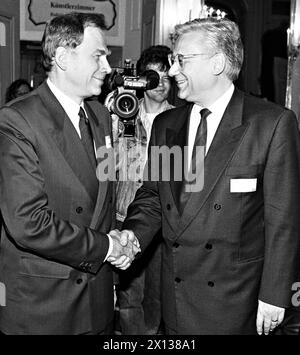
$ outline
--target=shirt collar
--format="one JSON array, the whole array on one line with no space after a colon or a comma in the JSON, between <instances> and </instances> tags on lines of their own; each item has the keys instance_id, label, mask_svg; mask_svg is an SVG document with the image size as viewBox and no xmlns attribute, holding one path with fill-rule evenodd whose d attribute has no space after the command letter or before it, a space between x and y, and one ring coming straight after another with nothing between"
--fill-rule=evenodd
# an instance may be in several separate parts
<instances>
[{"instance_id":1,"label":"shirt collar","mask_svg":"<svg viewBox=\"0 0 300 355\"><path fill-rule=\"evenodd\" d=\"M234 90L234 84L231 84L230 86L223 95L216 100L213 104L208 107L209 110L214 114L220 116L218 117L222 117L232 97Z\"/></svg>"},{"instance_id":2,"label":"shirt collar","mask_svg":"<svg viewBox=\"0 0 300 355\"><path fill-rule=\"evenodd\" d=\"M76 117L77 116L79 120L79 118L78 114L79 114L80 107L82 107L86 114L83 101L82 101L81 105L79 105L73 100L60 90L50 79L51 78L47 78L47 83L50 89L61 105L66 113L69 117L70 118Z\"/></svg>"},{"instance_id":3,"label":"shirt collar","mask_svg":"<svg viewBox=\"0 0 300 355\"><path fill-rule=\"evenodd\" d=\"M214 116L222 117L232 97L235 88L233 83L230 86L221 97L218 98L214 103L207 107L205 108L209 109ZM194 104L193 111L199 113L204 107L197 104Z\"/></svg>"},{"instance_id":4,"label":"shirt collar","mask_svg":"<svg viewBox=\"0 0 300 355\"><path fill-rule=\"evenodd\" d=\"M139 100L139 112L141 117L145 117L147 113L146 110L145 106L145 102L144 98L143 98ZM171 106L167 100L165 100L160 109L156 112L153 114L157 115L165 111L169 108L171 108L174 106Z\"/></svg>"}]
</instances>

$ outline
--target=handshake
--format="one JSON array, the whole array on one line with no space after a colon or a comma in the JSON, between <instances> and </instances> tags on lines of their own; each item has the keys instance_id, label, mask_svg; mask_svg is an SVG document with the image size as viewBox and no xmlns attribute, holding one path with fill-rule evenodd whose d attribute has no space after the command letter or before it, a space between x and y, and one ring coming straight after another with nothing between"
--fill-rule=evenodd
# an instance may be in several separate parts
<instances>
[{"instance_id":1,"label":"handshake","mask_svg":"<svg viewBox=\"0 0 300 355\"><path fill-rule=\"evenodd\" d=\"M109 236L110 236L113 243L112 250L107 259L112 265L122 270L126 270L131 264L135 257L137 253L141 251L139 242L132 231L127 230L120 231L116 229L109 232Z\"/></svg>"}]
</instances>

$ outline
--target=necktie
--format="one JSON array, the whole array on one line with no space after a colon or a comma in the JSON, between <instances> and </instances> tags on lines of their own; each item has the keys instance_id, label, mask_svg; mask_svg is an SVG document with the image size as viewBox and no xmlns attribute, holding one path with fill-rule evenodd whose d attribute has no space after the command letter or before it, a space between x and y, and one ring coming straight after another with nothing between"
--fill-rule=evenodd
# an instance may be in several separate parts
<instances>
[{"instance_id":1,"label":"necktie","mask_svg":"<svg viewBox=\"0 0 300 355\"><path fill-rule=\"evenodd\" d=\"M203 146L204 148L204 153L206 153L207 130L207 118L211 113L211 111L205 108L200 111L201 120L198 127L195 138L195 141L192 154L192 161L195 161L196 147L199 146Z\"/></svg>"},{"instance_id":2,"label":"necktie","mask_svg":"<svg viewBox=\"0 0 300 355\"><path fill-rule=\"evenodd\" d=\"M196 156L196 146L200 146L204 147L204 155L206 151L207 131L207 118L211 113L211 111L205 108L200 111L201 119L196 133L195 140L192 153L192 157L189 171L196 172L196 163L197 165ZM183 181L181 191L179 199L179 204L180 212L182 213L185 206L190 196L189 189L189 185L195 183L192 181L186 181L184 178Z\"/></svg>"},{"instance_id":3,"label":"necktie","mask_svg":"<svg viewBox=\"0 0 300 355\"><path fill-rule=\"evenodd\" d=\"M91 163L94 168L96 167L96 162L94 148L94 144L91 130L89 121L82 107L80 107L79 116L80 118L79 123L79 127L81 134L81 140L83 144L85 150L89 158Z\"/></svg>"}]
</instances>

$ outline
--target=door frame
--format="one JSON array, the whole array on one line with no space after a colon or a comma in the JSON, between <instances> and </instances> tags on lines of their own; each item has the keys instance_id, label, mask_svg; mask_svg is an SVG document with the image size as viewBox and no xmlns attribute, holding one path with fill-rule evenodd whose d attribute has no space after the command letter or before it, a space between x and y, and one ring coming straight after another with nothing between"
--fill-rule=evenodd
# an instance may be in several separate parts
<instances>
[{"instance_id":1,"label":"door frame","mask_svg":"<svg viewBox=\"0 0 300 355\"><path fill-rule=\"evenodd\" d=\"M6 26L6 30L8 30L9 36L8 39L6 33L6 46L8 46L8 51L11 58L11 72L9 75L9 80L3 81L3 77L2 73L8 69L0 63L0 80L1 90L0 105L4 104L5 92L7 88L11 83L13 81L19 78L20 72L20 50L19 46L20 32L20 8L19 1L13 0L1 0L0 7L0 21ZM1 19L5 19L5 22L2 22ZM0 51L3 49L0 47Z\"/></svg>"}]
</instances>

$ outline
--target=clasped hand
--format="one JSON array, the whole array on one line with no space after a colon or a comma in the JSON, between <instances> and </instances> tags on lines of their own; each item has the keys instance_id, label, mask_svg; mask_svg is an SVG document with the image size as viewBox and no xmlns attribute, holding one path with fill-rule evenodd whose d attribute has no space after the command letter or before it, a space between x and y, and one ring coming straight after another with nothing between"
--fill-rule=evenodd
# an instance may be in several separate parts
<instances>
[{"instance_id":1,"label":"clasped hand","mask_svg":"<svg viewBox=\"0 0 300 355\"><path fill-rule=\"evenodd\" d=\"M122 270L126 270L131 264L135 257L137 253L141 251L139 242L132 231L126 230L120 231L116 229L109 232L109 234L113 242L113 247L112 251L107 260L109 262L116 267Z\"/></svg>"}]
</instances>

